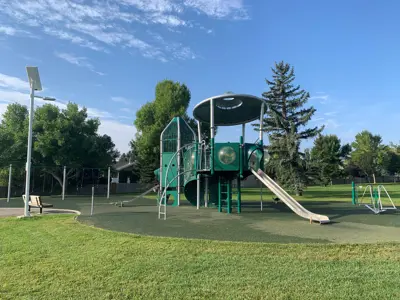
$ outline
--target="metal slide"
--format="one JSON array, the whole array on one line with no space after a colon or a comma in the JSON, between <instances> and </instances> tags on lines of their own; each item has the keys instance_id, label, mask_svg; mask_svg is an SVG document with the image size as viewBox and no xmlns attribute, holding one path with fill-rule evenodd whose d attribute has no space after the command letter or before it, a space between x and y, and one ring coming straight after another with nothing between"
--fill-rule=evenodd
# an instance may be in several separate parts
<instances>
[{"instance_id":1,"label":"metal slide","mask_svg":"<svg viewBox=\"0 0 400 300\"><path fill-rule=\"evenodd\" d=\"M306 209L292 197L274 181L266 174L260 169L256 171L252 169L252 173L269 189L281 200L294 212L301 217L302 217L311 221L316 221L320 223L329 223L330 221L328 217L323 215L316 214L311 212Z\"/></svg>"}]
</instances>

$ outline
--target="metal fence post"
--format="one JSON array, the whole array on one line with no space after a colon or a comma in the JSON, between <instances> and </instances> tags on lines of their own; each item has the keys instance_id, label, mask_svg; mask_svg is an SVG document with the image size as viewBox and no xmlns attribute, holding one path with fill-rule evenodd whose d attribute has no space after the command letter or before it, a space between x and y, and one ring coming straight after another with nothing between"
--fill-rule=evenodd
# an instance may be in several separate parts
<instances>
[{"instance_id":1,"label":"metal fence post","mask_svg":"<svg viewBox=\"0 0 400 300\"><path fill-rule=\"evenodd\" d=\"M11 193L12 176L12 164L10 164L9 171L9 176L8 187L7 202L9 202L10 201Z\"/></svg>"}]
</instances>

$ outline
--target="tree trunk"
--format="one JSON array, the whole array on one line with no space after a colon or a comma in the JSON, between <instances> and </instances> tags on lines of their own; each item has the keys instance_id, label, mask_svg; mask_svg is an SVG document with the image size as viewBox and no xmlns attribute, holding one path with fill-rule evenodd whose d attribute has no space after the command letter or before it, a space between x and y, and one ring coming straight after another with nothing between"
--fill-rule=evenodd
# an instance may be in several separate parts
<instances>
[{"instance_id":1,"label":"tree trunk","mask_svg":"<svg viewBox=\"0 0 400 300\"><path fill-rule=\"evenodd\" d=\"M376 184L376 178L374 173L372 174L373 178L373 183Z\"/></svg>"},{"instance_id":2,"label":"tree trunk","mask_svg":"<svg viewBox=\"0 0 400 300\"><path fill-rule=\"evenodd\" d=\"M49 171L45 170L45 172L52 175L54 179L56 179L60 185L62 190L63 187L63 183L62 178L59 177L56 173Z\"/></svg>"},{"instance_id":3,"label":"tree trunk","mask_svg":"<svg viewBox=\"0 0 400 300\"><path fill-rule=\"evenodd\" d=\"M295 191L295 195L298 196L302 196L303 195L303 191L300 189L296 189Z\"/></svg>"}]
</instances>

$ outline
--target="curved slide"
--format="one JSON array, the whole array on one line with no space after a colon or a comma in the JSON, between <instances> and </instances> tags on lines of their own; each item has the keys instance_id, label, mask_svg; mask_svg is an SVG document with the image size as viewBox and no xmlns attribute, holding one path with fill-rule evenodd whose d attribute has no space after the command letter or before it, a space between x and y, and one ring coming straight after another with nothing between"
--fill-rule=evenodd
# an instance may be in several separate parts
<instances>
[{"instance_id":1,"label":"curved slide","mask_svg":"<svg viewBox=\"0 0 400 300\"><path fill-rule=\"evenodd\" d=\"M184 194L186 198L186 200L196 207L197 203L197 179L191 179L186 182L184 186Z\"/></svg>"},{"instance_id":2,"label":"curved slide","mask_svg":"<svg viewBox=\"0 0 400 300\"><path fill-rule=\"evenodd\" d=\"M260 169L256 171L252 169L252 173L268 188L294 212L301 217L302 217L311 221L317 221L320 223L329 223L330 221L328 217L326 216L313 213L304 208L304 207L293 198L282 188L266 174Z\"/></svg>"}]
</instances>

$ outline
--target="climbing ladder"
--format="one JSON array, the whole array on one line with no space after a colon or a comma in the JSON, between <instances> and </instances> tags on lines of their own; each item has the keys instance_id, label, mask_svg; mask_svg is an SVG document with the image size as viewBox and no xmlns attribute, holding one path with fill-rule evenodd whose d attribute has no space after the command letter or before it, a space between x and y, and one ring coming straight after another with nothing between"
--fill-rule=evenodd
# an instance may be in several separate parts
<instances>
[{"instance_id":1,"label":"climbing ladder","mask_svg":"<svg viewBox=\"0 0 400 300\"><path fill-rule=\"evenodd\" d=\"M231 180L228 180L222 177L219 177L218 182L218 192L219 196L218 203L218 211L221 212L225 209L227 213L232 213L232 189Z\"/></svg>"},{"instance_id":2,"label":"climbing ladder","mask_svg":"<svg viewBox=\"0 0 400 300\"><path fill-rule=\"evenodd\" d=\"M158 217L160 220L162 215L163 217L163 219L166 220L167 195L168 194L160 192L158 208Z\"/></svg>"}]
</instances>

